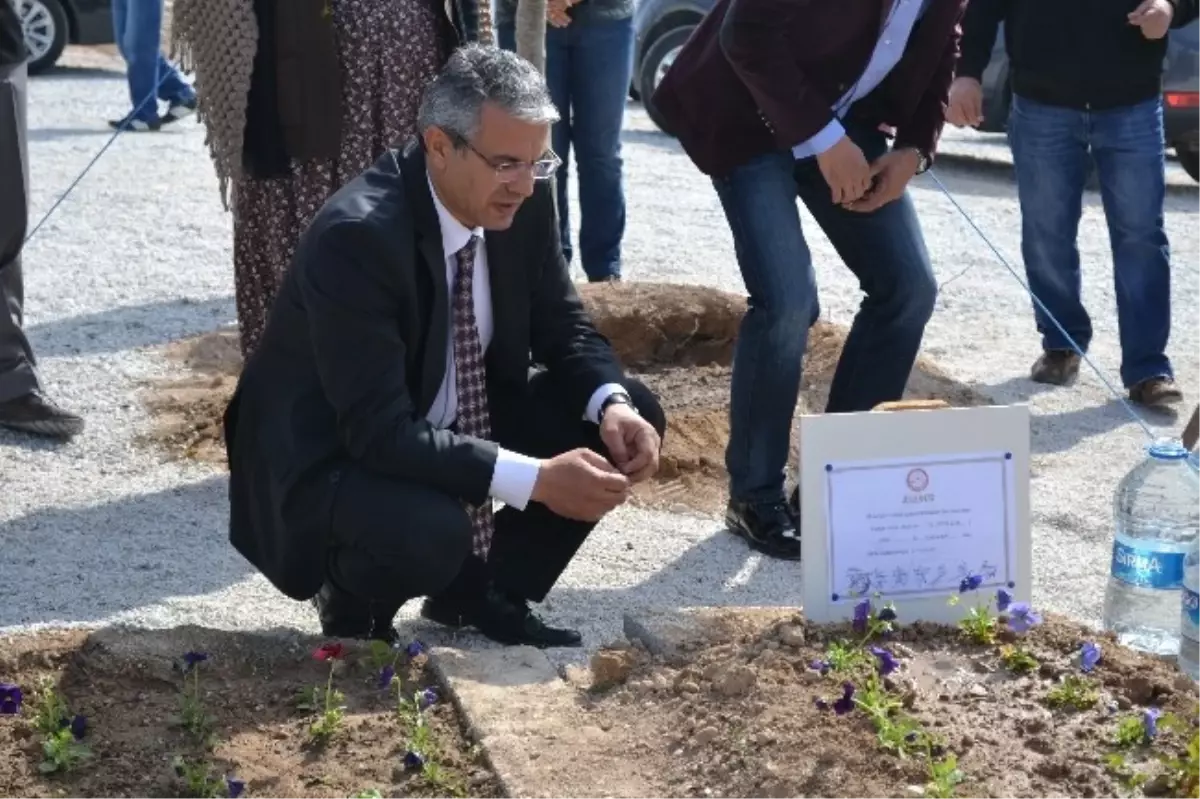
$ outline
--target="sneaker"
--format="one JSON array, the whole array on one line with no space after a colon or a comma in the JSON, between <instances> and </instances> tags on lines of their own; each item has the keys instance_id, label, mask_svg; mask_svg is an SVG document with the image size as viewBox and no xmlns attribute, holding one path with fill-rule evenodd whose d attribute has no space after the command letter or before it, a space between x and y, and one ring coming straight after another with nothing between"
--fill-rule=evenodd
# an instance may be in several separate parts
<instances>
[{"instance_id":1,"label":"sneaker","mask_svg":"<svg viewBox=\"0 0 1200 799\"><path fill-rule=\"evenodd\" d=\"M68 439L80 434L84 428L84 423L82 418L60 408L47 398L37 389L28 394L0 403L0 425L24 432L57 438Z\"/></svg>"},{"instance_id":2,"label":"sneaker","mask_svg":"<svg viewBox=\"0 0 1200 799\"><path fill-rule=\"evenodd\" d=\"M160 117L159 121L161 125L166 125L179 121L196 114L198 106L197 98L193 97L185 101L172 101L165 114Z\"/></svg>"},{"instance_id":3,"label":"sneaker","mask_svg":"<svg viewBox=\"0 0 1200 799\"><path fill-rule=\"evenodd\" d=\"M151 120L147 120L139 119L128 116L118 120L109 120L108 125L115 129L136 132L154 132L160 130L162 124L159 119Z\"/></svg>"},{"instance_id":4,"label":"sneaker","mask_svg":"<svg viewBox=\"0 0 1200 799\"><path fill-rule=\"evenodd\" d=\"M1064 386L1072 382L1078 375L1081 359L1078 353L1071 350L1047 350L1040 356L1031 369L1031 379L1035 382L1053 385Z\"/></svg>"},{"instance_id":5,"label":"sneaker","mask_svg":"<svg viewBox=\"0 0 1200 799\"><path fill-rule=\"evenodd\" d=\"M792 513L788 502L754 504L730 499L726 513L727 530L744 539L750 547L771 557L784 560L801 560L801 542L796 519Z\"/></svg>"},{"instance_id":6,"label":"sneaker","mask_svg":"<svg viewBox=\"0 0 1200 799\"><path fill-rule=\"evenodd\" d=\"M1172 378L1163 376L1148 379L1137 384L1130 389L1129 396L1132 402L1154 409L1165 409L1169 406L1177 404L1183 400L1183 393L1176 385Z\"/></svg>"}]
</instances>

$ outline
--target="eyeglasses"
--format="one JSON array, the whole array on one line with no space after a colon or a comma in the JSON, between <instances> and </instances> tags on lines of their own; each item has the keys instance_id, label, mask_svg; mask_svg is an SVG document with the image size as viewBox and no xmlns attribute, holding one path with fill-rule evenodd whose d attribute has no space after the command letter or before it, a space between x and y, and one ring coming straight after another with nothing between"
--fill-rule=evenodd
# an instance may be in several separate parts
<instances>
[{"instance_id":1,"label":"eyeglasses","mask_svg":"<svg viewBox=\"0 0 1200 799\"><path fill-rule=\"evenodd\" d=\"M553 151L548 150L544 157L533 162L515 161L497 161L481 152L469 141L460 137L459 141L466 146L477 156L493 169L499 182L507 184L515 181L524 176L526 172L531 173L534 181L543 181L552 177L563 162Z\"/></svg>"}]
</instances>

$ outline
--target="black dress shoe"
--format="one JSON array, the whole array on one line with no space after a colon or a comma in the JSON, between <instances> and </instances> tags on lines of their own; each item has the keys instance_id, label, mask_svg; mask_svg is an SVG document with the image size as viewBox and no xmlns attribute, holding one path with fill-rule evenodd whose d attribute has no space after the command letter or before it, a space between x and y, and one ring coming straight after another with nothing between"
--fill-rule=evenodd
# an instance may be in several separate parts
<instances>
[{"instance_id":1,"label":"black dress shoe","mask_svg":"<svg viewBox=\"0 0 1200 799\"><path fill-rule=\"evenodd\" d=\"M25 432L64 439L71 438L81 433L84 427L83 419L57 406L39 391L35 390L27 394L0 403L0 425Z\"/></svg>"},{"instance_id":2,"label":"black dress shoe","mask_svg":"<svg viewBox=\"0 0 1200 799\"><path fill-rule=\"evenodd\" d=\"M782 501L771 503L753 503L731 500L727 508L726 521L730 531L746 540L750 547L769 556L786 560L801 560L801 542L796 520L789 505Z\"/></svg>"},{"instance_id":3,"label":"black dress shoe","mask_svg":"<svg viewBox=\"0 0 1200 799\"><path fill-rule=\"evenodd\" d=\"M453 628L473 626L489 639L505 645L528 645L540 648L563 647L579 647L582 643L582 636L577 630L549 627L531 611L526 601L503 594L489 586L482 594L474 599L442 596L427 598L423 604L421 615L430 621Z\"/></svg>"},{"instance_id":4,"label":"black dress shoe","mask_svg":"<svg viewBox=\"0 0 1200 799\"><path fill-rule=\"evenodd\" d=\"M400 606L388 607L355 597L339 589L327 580L312 601L321 622L323 635L328 637L367 640L380 640L392 645L399 643L399 634L394 628L393 623Z\"/></svg>"}]
</instances>

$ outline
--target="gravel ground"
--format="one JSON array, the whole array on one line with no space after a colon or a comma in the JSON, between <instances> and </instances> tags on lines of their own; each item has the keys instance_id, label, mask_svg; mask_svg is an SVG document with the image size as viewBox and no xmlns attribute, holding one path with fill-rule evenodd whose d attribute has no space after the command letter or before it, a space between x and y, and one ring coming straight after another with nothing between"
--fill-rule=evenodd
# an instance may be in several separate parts
<instances>
[{"instance_id":1,"label":"gravel ground","mask_svg":"<svg viewBox=\"0 0 1200 799\"><path fill-rule=\"evenodd\" d=\"M289 626L316 631L310 607L281 597L227 545L224 480L211 469L165 461L132 443L149 422L135 394L140 381L170 374L171 367L153 351L158 345L233 322L230 220L221 207L202 128L191 122L159 135L123 134L26 248L27 322L47 386L58 399L86 415L89 429L77 442L57 447L0 431L0 540L4 547L4 580L0 582L0 631L123 621L152 626L194 623L228 629ZM1025 378L1037 346L1027 296L925 176L913 188L939 280L970 270L946 286L927 334L925 351L963 382L972 383L1001 403L1029 401L1033 407L1035 599L1045 608L1097 622L1111 543L1110 500L1115 483L1139 459L1142 434L1091 373L1070 390L1040 391ZM622 509L604 521L550 598L548 616L584 628L592 645L619 635L621 612L635 606L798 604L798 568L748 555L715 519ZM630 213L626 252L628 278L705 284L742 291L729 235L711 186L637 108L631 108L625 139ZM102 60L69 54L66 68L30 83L30 134L35 222L110 137L103 120L121 113L127 100L123 78ZM1190 404L1197 397L1197 192L1175 174L1166 217L1175 257L1173 357ZM1019 264L1019 215L1008 169L946 162L936 171L1012 263ZM1081 233L1086 299L1097 328L1092 354L1113 381L1119 359L1107 235L1098 196L1088 195ZM841 324L851 321L860 293L822 234L806 215L826 315ZM986 156L995 139L954 133L954 148Z\"/></svg>"}]
</instances>

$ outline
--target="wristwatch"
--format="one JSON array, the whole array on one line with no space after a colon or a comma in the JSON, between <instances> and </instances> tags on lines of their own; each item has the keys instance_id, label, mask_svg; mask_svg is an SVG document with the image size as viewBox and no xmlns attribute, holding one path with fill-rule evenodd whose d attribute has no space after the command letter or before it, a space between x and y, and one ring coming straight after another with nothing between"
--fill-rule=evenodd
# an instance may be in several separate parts
<instances>
[{"instance_id":1,"label":"wristwatch","mask_svg":"<svg viewBox=\"0 0 1200 799\"><path fill-rule=\"evenodd\" d=\"M615 404L624 404L629 406L635 413L639 413L630 396L624 392L614 392L607 397L602 403L599 409L597 421L601 423L608 408Z\"/></svg>"}]
</instances>

